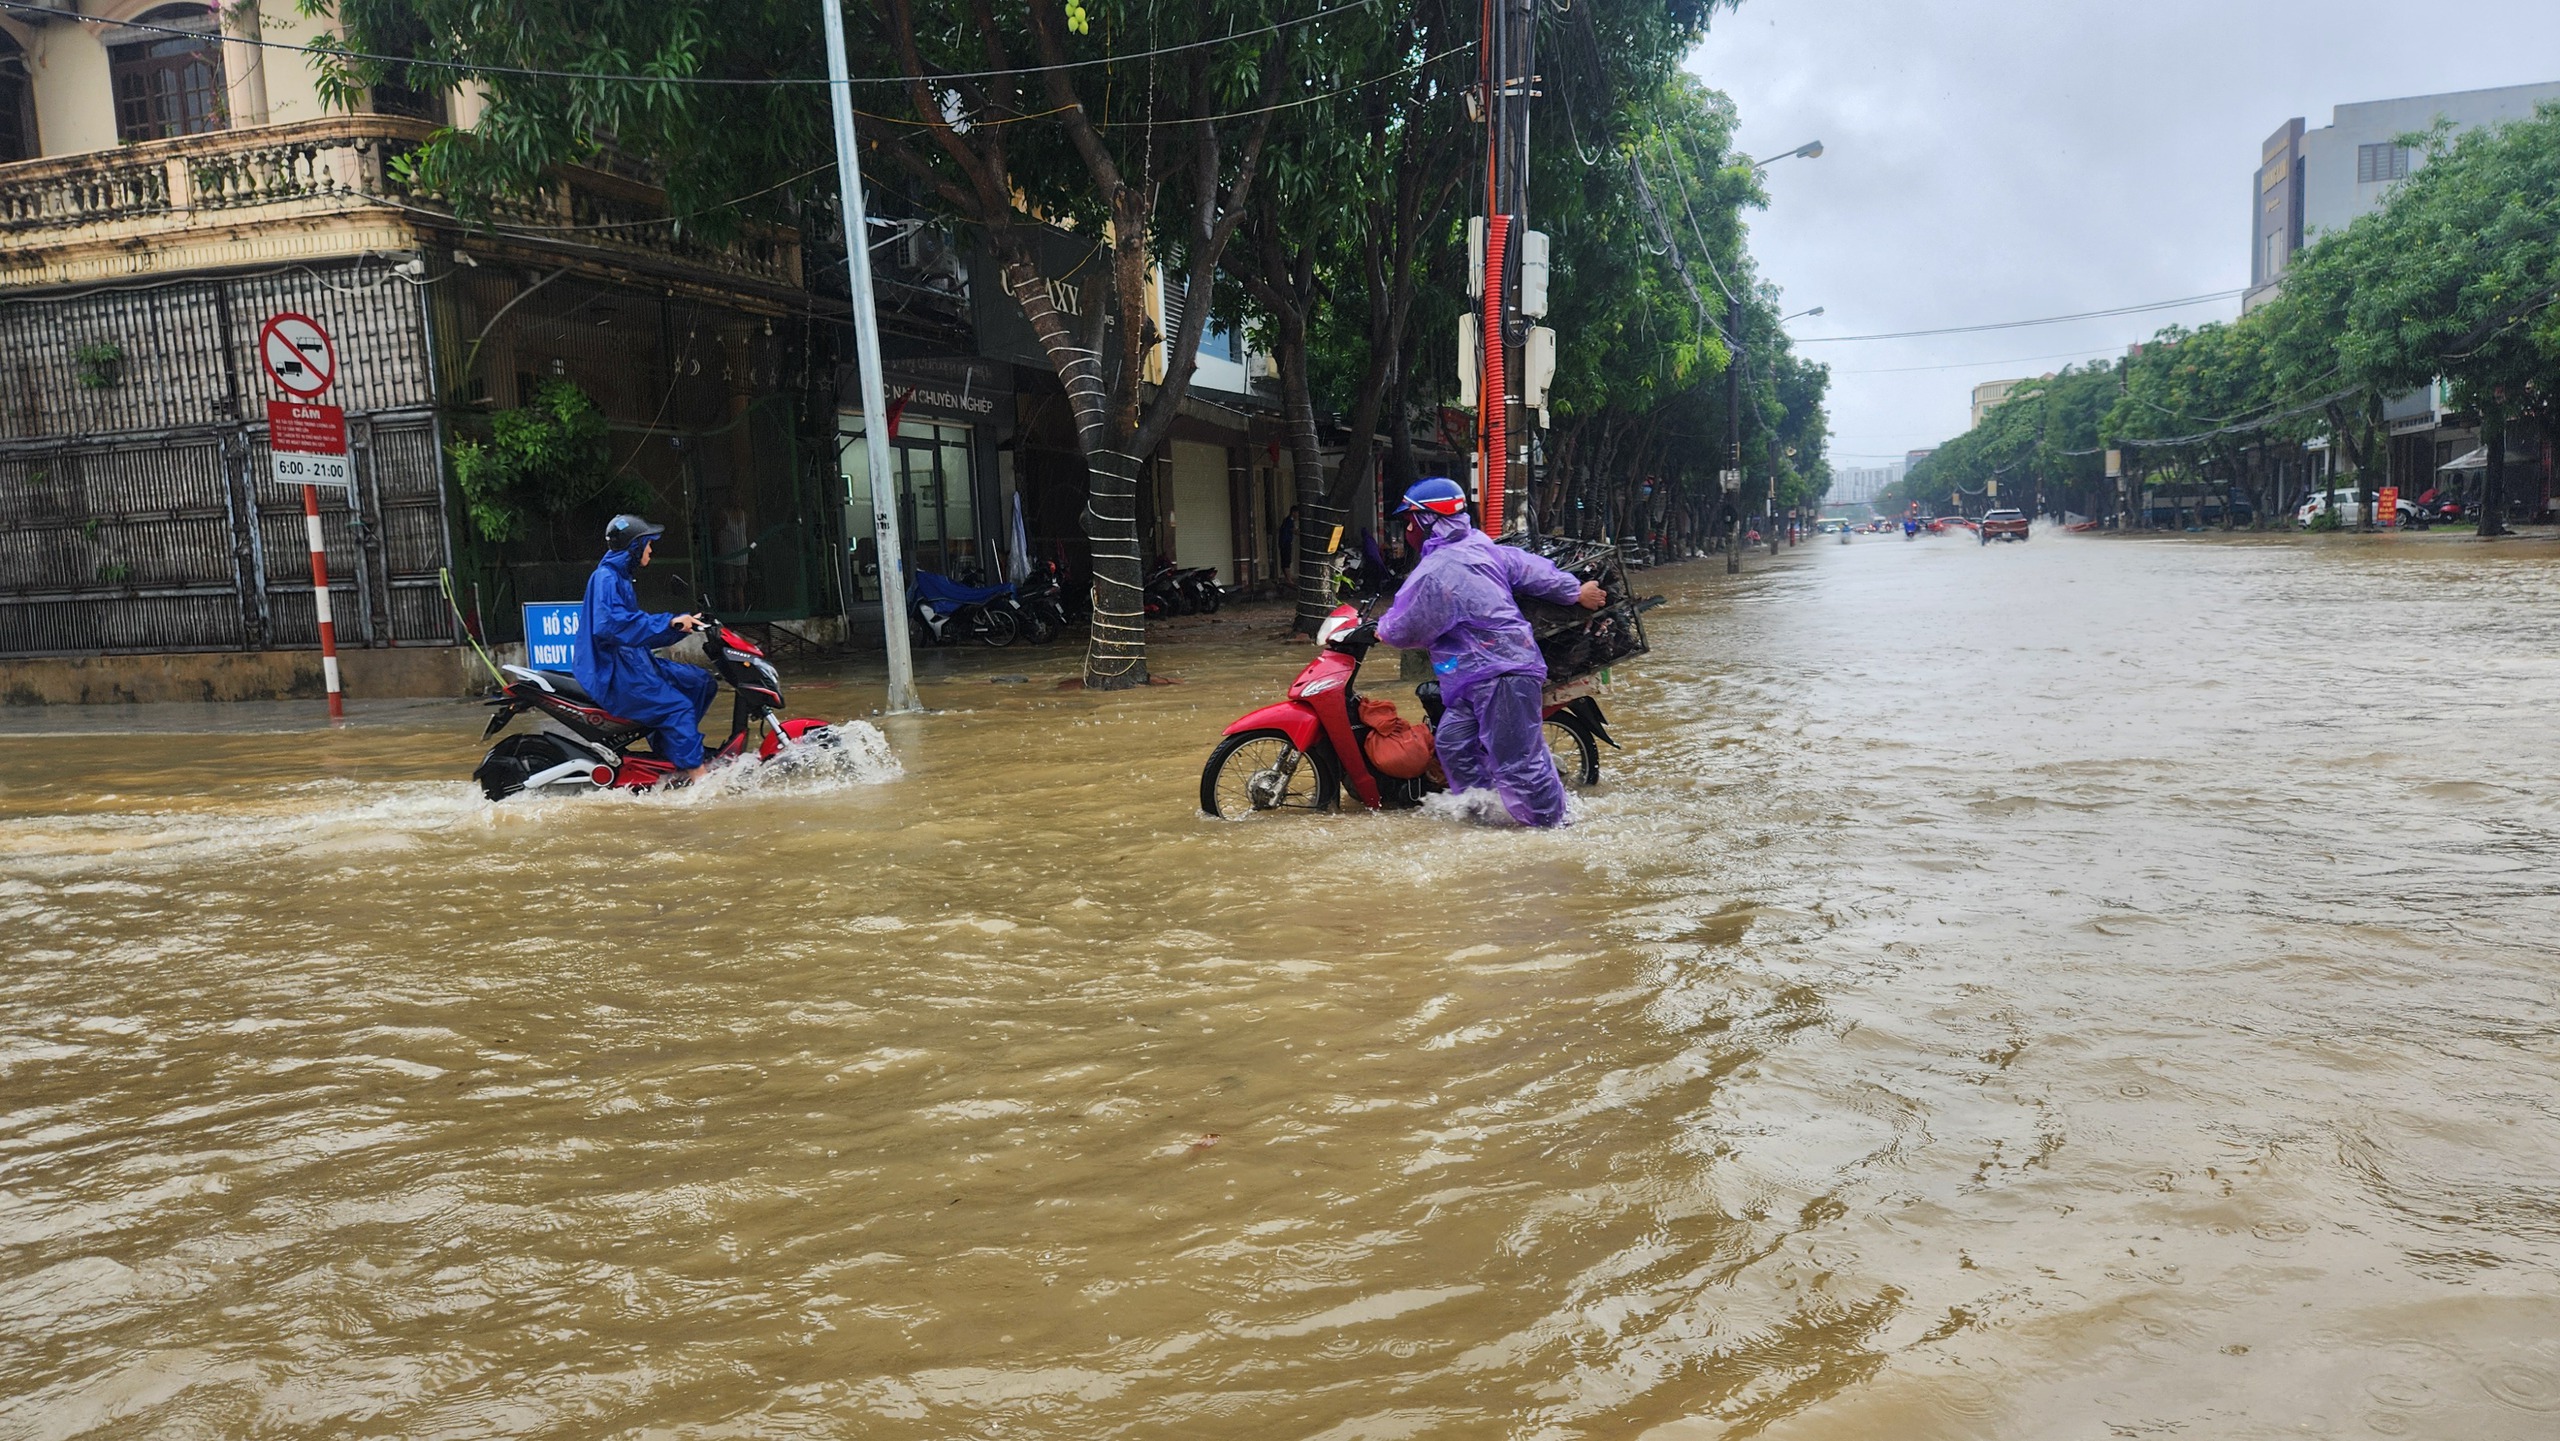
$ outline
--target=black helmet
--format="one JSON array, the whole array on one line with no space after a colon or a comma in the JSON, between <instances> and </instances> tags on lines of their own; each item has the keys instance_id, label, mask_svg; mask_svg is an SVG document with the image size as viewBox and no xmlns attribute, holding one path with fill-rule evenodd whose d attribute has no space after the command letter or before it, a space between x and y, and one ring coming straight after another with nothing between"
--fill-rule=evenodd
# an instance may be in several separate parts
<instances>
[{"instance_id":1,"label":"black helmet","mask_svg":"<svg viewBox=\"0 0 2560 1441\"><path fill-rule=\"evenodd\" d=\"M626 513L617 515L606 528L605 537L608 551L617 551L634 548L665 533L665 527L652 523L640 516Z\"/></svg>"}]
</instances>

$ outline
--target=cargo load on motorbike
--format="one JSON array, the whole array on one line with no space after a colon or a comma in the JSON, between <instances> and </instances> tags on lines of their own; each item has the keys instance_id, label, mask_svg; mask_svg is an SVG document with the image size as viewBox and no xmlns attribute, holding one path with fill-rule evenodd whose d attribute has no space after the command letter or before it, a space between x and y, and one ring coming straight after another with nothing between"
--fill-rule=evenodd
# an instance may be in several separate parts
<instances>
[{"instance_id":1,"label":"cargo load on motorbike","mask_svg":"<svg viewBox=\"0 0 2560 1441\"><path fill-rule=\"evenodd\" d=\"M1524 548L1561 568L1578 580L1600 584L1606 600L1597 612L1525 597L1518 602L1534 633L1547 670L1550 691L1592 679L1618 662L1646 653L1649 648L1641 619L1642 604L1629 582L1627 569L1618 548L1611 543L1542 535L1513 535L1498 542Z\"/></svg>"}]
</instances>

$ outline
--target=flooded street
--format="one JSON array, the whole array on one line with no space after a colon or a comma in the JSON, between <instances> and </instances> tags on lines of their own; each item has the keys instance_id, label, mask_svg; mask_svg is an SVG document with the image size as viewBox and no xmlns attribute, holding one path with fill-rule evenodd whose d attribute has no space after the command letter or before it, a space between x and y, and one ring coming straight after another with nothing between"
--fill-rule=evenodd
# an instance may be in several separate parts
<instances>
[{"instance_id":1,"label":"flooded street","mask_svg":"<svg viewBox=\"0 0 2560 1441\"><path fill-rule=\"evenodd\" d=\"M2030 546L1883 539L1647 573L1670 597L1609 704L1622 743L1570 830L1530 835L1402 813L1220 824L1195 814L1198 766L1227 719L1275 697L1306 654L1246 625L1198 626L1155 658L1186 683L1119 698L1059 692L1073 648L927 657L928 703L831 774L727 793L483 802L471 784L479 710L393 706L331 734L304 708L10 714L0 799L0 1436L1629 1438L2560 1435L2560 805L2548 783L2560 710L2560 559L2546 543L2107 541L2040 533ZM793 689L797 713L860 715L878 687L856 673Z\"/></svg>"}]
</instances>

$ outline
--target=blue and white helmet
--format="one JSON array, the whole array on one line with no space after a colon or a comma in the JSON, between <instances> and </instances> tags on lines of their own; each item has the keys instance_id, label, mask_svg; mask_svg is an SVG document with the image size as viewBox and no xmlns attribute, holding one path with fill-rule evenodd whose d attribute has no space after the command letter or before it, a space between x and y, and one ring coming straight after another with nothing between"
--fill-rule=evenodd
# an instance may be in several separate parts
<instances>
[{"instance_id":1,"label":"blue and white helmet","mask_svg":"<svg viewBox=\"0 0 2560 1441\"><path fill-rule=\"evenodd\" d=\"M1464 491L1454 480L1443 477L1429 477L1418 481L1406 491L1397 510L1398 514L1414 511L1426 511L1445 517L1463 514L1467 503Z\"/></svg>"}]
</instances>

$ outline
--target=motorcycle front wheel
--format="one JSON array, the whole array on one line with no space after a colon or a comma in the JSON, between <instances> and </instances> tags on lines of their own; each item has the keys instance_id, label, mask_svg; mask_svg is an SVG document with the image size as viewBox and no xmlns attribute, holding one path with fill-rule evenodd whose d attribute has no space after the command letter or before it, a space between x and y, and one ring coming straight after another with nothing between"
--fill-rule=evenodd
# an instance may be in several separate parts
<instances>
[{"instance_id":1,"label":"motorcycle front wheel","mask_svg":"<svg viewBox=\"0 0 2560 1441\"><path fill-rule=\"evenodd\" d=\"M1277 729L1256 729L1225 737L1206 761L1201 777L1200 804L1203 813L1230 821L1273 811L1330 811L1336 806L1340 783L1329 755L1320 750L1299 751L1285 732Z\"/></svg>"},{"instance_id":2,"label":"motorcycle front wheel","mask_svg":"<svg viewBox=\"0 0 2560 1441\"><path fill-rule=\"evenodd\" d=\"M1570 791L1583 790L1597 785L1600 778L1598 745L1595 739L1586 729L1559 715L1545 719L1542 730L1564 786Z\"/></svg>"},{"instance_id":3,"label":"motorcycle front wheel","mask_svg":"<svg viewBox=\"0 0 2560 1441\"><path fill-rule=\"evenodd\" d=\"M1019 621L1020 640L1033 645L1047 645L1056 639L1059 629L1057 622L1040 607L1034 606L1023 609Z\"/></svg>"}]
</instances>

